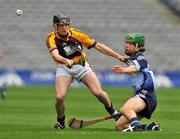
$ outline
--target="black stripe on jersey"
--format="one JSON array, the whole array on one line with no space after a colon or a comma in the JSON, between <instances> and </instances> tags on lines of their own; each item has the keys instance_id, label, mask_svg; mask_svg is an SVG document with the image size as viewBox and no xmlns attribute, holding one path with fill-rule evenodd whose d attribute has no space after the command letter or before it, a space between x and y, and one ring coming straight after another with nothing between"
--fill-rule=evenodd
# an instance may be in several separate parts
<instances>
[{"instance_id":1,"label":"black stripe on jersey","mask_svg":"<svg viewBox=\"0 0 180 139\"><path fill-rule=\"evenodd\" d=\"M54 48L50 50L50 53L54 50L58 48Z\"/></svg>"},{"instance_id":2,"label":"black stripe on jersey","mask_svg":"<svg viewBox=\"0 0 180 139\"><path fill-rule=\"evenodd\" d=\"M87 48L90 49L96 45L97 43L95 40L94 43L90 46Z\"/></svg>"}]
</instances>

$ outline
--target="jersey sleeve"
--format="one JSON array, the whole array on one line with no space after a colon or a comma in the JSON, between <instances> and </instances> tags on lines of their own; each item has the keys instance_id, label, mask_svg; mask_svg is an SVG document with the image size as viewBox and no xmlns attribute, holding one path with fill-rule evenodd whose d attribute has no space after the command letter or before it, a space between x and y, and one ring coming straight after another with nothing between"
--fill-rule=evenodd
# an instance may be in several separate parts
<instances>
[{"instance_id":1,"label":"jersey sleeve","mask_svg":"<svg viewBox=\"0 0 180 139\"><path fill-rule=\"evenodd\" d=\"M50 52L51 52L55 49L57 49L56 45L55 40L54 41L55 36L53 32L51 32L46 38L46 45L49 51Z\"/></svg>"},{"instance_id":2,"label":"jersey sleeve","mask_svg":"<svg viewBox=\"0 0 180 139\"><path fill-rule=\"evenodd\" d=\"M95 46L97 43L94 39L85 33L80 31L81 30L73 29L74 36L75 34L77 39L77 40L82 43L83 47L85 47L89 49Z\"/></svg>"}]
</instances>

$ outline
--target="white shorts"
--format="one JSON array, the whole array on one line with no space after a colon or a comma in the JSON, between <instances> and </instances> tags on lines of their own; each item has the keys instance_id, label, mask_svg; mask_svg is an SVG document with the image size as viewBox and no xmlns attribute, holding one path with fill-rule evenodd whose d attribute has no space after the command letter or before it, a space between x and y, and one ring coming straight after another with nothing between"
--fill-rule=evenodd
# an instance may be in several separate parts
<instances>
[{"instance_id":1,"label":"white shorts","mask_svg":"<svg viewBox=\"0 0 180 139\"><path fill-rule=\"evenodd\" d=\"M85 66L83 66L79 64L77 64L73 65L71 69L69 68L64 64L57 64L56 75L56 77L61 76L69 76L79 81L80 81L83 76L88 73L92 71L92 70L88 63L86 62L85 61Z\"/></svg>"}]
</instances>

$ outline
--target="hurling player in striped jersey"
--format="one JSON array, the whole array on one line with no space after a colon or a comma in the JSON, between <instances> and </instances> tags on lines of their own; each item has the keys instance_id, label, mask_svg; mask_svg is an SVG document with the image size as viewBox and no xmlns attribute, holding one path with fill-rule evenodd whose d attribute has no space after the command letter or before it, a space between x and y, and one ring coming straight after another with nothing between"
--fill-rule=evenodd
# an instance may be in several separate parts
<instances>
[{"instance_id":1,"label":"hurling player in striped jersey","mask_svg":"<svg viewBox=\"0 0 180 139\"><path fill-rule=\"evenodd\" d=\"M97 77L95 73L92 69L87 61L86 55L83 51L84 48L90 49L93 48L100 52L104 54L115 58L118 60L125 61L125 58L114 51L110 48L104 44L98 42L85 33L75 28L71 27L70 18L66 15L62 14L58 14L53 16L53 26L54 30L49 33L46 39L46 44L50 53L52 57L56 63L57 67L56 72L56 80L55 84L56 94L56 106L55 104L57 115L57 121L54 126L55 129L61 129L65 128L65 107L64 103L67 92L74 78L75 79L84 83L88 87L91 92L105 107L109 114L112 114L118 112L114 108L106 92L102 90L101 86Z\"/></svg>"}]
</instances>

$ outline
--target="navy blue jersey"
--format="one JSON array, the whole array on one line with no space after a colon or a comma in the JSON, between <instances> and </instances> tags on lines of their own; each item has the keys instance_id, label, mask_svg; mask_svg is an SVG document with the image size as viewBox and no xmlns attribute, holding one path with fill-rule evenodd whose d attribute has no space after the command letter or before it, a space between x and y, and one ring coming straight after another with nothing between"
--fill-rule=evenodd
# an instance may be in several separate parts
<instances>
[{"instance_id":1,"label":"navy blue jersey","mask_svg":"<svg viewBox=\"0 0 180 139\"><path fill-rule=\"evenodd\" d=\"M128 62L128 66L133 65L135 65L138 72L129 74L130 79L132 83L134 90L135 96L139 96L141 98L146 102L147 106L145 109L138 113L138 115L143 116L141 117L145 117L149 119L150 119L151 115L154 111L157 105L157 100L155 92L155 78L153 73L149 68L148 62L147 61L144 56L141 52L136 52L138 53L134 54Z\"/></svg>"},{"instance_id":2,"label":"navy blue jersey","mask_svg":"<svg viewBox=\"0 0 180 139\"><path fill-rule=\"evenodd\" d=\"M135 65L137 70L137 71L138 72L129 74L129 77L132 83L132 85L135 90L135 92L141 88L143 85L146 88L153 89L154 91L155 84L155 80L153 72L150 69L148 63L146 59L143 54L144 53L138 52L134 54L128 62L128 66L133 65Z\"/></svg>"}]
</instances>

